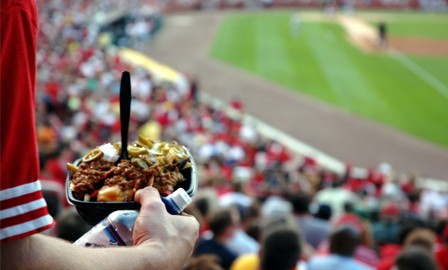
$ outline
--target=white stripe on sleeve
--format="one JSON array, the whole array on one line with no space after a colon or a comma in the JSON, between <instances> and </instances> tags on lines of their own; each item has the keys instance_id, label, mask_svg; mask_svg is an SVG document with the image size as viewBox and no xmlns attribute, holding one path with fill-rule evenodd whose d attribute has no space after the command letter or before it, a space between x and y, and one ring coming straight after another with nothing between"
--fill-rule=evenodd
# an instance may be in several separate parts
<instances>
[{"instance_id":1,"label":"white stripe on sleeve","mask_svg":"<svg viewBox=\"0 0 448 270\"><path fill-rule=\"evenodd\" d=\"M37 181L7 189L1 190L0 191L0 201L1 201L28 194L41 190L41 185L40 181L37 180Z\"/></svg>"},{"instance_id":2,"label":"white stripe on sleeve","mask_svg":"<svg viewBox=\"0 0 448 270\"><path fill-rule=\"evenodd\" d=\"M18 235L32 231L46 226L52 224L53 220L53 218L49 215L45 215L45 216L20 224L0 229L0 240Z\"/></svg>"},{"instance_id":3,"label":"white stripe on sleeve","mask_svg":"<svg viewBox=\"0 0 448 270\"><path fill-rule=\"evenodd\" d=\"M38 200L37 200L24 204L6 209L2 210L0 210L0 220L26 213L46 206L47 205L45 200L46 199L42 198Z\"/></svg>"}]
</instances>

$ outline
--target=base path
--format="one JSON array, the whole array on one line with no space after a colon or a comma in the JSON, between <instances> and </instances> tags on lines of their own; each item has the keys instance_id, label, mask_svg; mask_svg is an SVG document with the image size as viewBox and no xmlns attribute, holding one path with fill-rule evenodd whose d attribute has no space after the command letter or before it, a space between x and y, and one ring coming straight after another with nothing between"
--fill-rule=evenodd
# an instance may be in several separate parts
<instances>
[{"instance_id":1,"label":"base path","mask_svg":"<svg viewBox=\"0 0 448 270\"><path fill-rule=\"evenodd\" d=\"M382 162L389 162L397 172L416 173L422 176L439 179L448 179L448 149L423 141L394 129L342 111L310 97L301 94L213 59L209 58L209 51L220 23L228 12L203 12L166 15L164 19L164 27L143 50L148 56L181 72L198 75L200 83L200 90L225 102L229 102L233 97L239 97L244 105L245 112L263 121L269 125L344 162L360 167L371 168Z\"/></svg>"}]
</instances>

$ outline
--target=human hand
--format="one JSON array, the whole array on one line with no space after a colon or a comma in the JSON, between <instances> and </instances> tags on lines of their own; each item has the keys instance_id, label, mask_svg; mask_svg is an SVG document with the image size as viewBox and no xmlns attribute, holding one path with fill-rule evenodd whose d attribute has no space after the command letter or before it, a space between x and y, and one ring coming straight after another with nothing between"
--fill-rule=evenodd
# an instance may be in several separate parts
<instances>
[{"instance_id":1,"label":"human hand","mask_svg":"<svg viewBox=\"0 0 448 270\"><path fill-rule=\"evenodd\" d=\"M184 262L188 259L192 252L199 234L199 223L193 216L185 215L172 215L168 213L157 189L150 187L136 191L135 199L141 206L140 212L135 223L133 235L134 245L151 245L156 247L159 251L157 255L159 260L163 260L171 261L174 265L182 266Z\"/></svg>"}]
</instances>

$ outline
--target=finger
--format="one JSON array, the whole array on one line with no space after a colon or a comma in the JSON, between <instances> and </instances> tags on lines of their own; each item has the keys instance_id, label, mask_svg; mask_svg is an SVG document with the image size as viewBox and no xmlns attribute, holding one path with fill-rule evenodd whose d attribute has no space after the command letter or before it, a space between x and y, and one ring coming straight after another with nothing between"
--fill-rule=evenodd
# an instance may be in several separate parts
<instances>
[{"instance_id":1,"label":"finger","mask_svg":"<svg viewBox=\"0 0 448 270\"><path fill-rule=\"evenodd\" d=\"M146 187L143 189L137 190L136 194L135 195L135 201L143 205L144 202L150 202L154 200L160 200L160 195L157 189L152 187Z\"/></svg>"}]
</instances>

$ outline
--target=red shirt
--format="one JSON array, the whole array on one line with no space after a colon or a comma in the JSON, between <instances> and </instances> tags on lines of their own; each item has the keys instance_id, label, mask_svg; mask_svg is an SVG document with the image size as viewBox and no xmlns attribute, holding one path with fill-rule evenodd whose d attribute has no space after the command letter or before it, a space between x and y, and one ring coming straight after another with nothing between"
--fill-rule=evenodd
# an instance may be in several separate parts
<instances>
[{"instance_id":1,"label":"red shirt","mask_svg":"<svg viewBox=\"0 0 448 270\"><path fill-rule=\"evenodd\" d=\"M47 229L53 227L54 221L48 213L45 200L42 195L40 182L37 180L39 175L39 165L36 134L35 115L36 50L38 26L38 19L36 1L10 0L1 0L0 30L0 82L1 101L0 114L1 119L0 176L0 241L22 238Z\"/></svg>"},{"instance_id":2,"label":"red shirt","mask_svg":"<svg viewBox=\"0 0 448 270\"><path fill-rule=\"evenodd\" d=\"M440 270L448 270L448 246L442 243L436 243L435 249L434 251L436 260L438 264Z\"/></svg>"}]
</instances>

